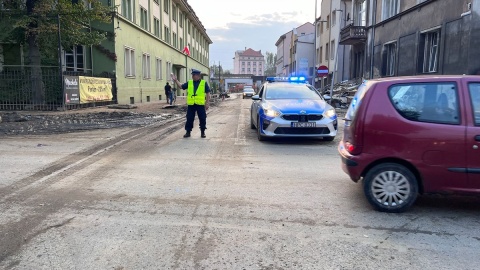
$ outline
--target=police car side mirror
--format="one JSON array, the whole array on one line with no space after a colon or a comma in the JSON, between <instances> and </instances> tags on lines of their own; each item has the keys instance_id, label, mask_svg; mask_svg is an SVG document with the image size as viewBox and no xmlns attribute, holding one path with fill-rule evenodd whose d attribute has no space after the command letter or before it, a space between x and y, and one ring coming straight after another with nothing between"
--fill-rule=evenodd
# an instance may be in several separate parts
<instances>
[{"instance_id":1,"label":"police car side mirror","mask_svg":"<svg viewBox=\"0 0 480 270\"><path fill-rule=\"evenodd\" d=\"M258 96L260 95L254 95L253 97L252 95L252 100L260 100L262 99Z\"/></svg>"},{"instance_id":2,"label":"police car side mirror","mask_svg":"<svg viewBox=\"0 0 480 270\"><path fill-rule=\"evenodd\" d=\"M327 101L331 100L331 99L330 95L325 94L324 96L323 94L323 98Z\"/></svg>"}]
</instances>

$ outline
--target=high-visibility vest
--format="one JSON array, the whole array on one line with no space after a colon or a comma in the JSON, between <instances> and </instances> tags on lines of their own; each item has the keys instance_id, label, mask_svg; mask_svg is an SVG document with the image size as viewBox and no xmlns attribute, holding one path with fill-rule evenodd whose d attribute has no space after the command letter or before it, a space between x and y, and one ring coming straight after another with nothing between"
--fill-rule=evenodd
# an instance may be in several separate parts
<instances>
[{"instance_id":1,"label":"high-visibility vest","mask_svg":"<svg viewBox=\"0 0 480 270\"><path fill-rule=\"evenodd\" d=\"M193 80L189 80L188 82L187 97L187 105L195 105L193 104L201 105L205 105L205 82L204 80L200 80L200 82L196 91L195 93L194 89L194 85Z\"/></svg>"}]
</instances>

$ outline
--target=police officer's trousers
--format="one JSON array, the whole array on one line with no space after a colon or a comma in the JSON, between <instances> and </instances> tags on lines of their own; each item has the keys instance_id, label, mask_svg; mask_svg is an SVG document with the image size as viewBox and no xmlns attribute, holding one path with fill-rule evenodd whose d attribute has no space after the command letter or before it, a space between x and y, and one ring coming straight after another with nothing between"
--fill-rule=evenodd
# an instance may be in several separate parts
<instances>
[{"instance_id":1,"label":"police officer's trousers","mask_svg":"<svg viewBox=\"0 0 480 270\"><path fill-rule=\"evenodd\" d=\"M193 128L194 121L195 117L195 113L197 113L199 120L200 124L200 128L203 132L206 128L206 116L207 118L205 107L204 105L199 105L196 104L192 105L188 105L187 108L187 117L186 115L187 120L185 126L185 130L190 132Z\"/></svg>"}]
</instances>

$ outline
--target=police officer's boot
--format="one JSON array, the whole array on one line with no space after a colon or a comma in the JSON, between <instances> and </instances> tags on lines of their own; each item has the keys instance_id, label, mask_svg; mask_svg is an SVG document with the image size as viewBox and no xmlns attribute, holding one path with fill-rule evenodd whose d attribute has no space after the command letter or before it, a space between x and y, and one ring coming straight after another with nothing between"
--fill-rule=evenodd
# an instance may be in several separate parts
<instances>
[{"instance_id":1,"label":"police officer's boot","mask_svg":"<svg viewBox=\"0 0 480 270\"><path fill-rule=\"evenodd\" d=\"M187 138L191 136L191 132L190 131L186 131L186 134L182 137Z\"/></svg>"},{"instance_id":2,"label":"police officer's boot","mask_svg":"<svg viewBox=\"0 0 480 270\"><path fill-rule=\"evenodd\" d=\"M206 138L205 131L203 130L201 130L201 138Z\"/></svg>"}]
</instances>

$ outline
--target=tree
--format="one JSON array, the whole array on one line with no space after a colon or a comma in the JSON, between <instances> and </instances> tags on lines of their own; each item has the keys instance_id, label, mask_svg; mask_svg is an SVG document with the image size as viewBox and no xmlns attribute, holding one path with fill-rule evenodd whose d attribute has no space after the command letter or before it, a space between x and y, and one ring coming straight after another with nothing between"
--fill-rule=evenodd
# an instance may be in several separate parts
<instances>
[{"instance_id":1,"label":"tree","mask_svg":"<svg viewBox=\"0 0 480 270\"><path fill-rule=\"evenodd\" d=\"M0 13L0 42L14 42L28 45L27 64L31 66L31 89L33 93L32 102L36 104L43 104L45 97L45 92L41 68L42 62L50 62L54 59L58 60L58 37L60 24L61 48L70 48L76 45L97 45L106 38L107 32L92 27L91 22L107 23L111 21L114 14L110 8L101 4L98 0L87 0L86 2L77 0L25 0L13 0L8 2L8 7Z\"/></svg>"},{"instance_id":2,"label":"tree","mask_svg":"<svg viewBox=\"0 0 480 270\"><path fill-rule=\"evenodd\" d=\"M224 74L224 72L222 67L218 65L214 65L210 67L210 72L213 72L215 77L219 78L218 77L219 74Z\"/></svg>"},{"instance_id":3,"label":"tree","mask_svg":"<svg viewBox=\"0 0 480 270\"><path fill-rule=\"evenodd\" d=\"M266 53L267 59L265 72L265 76L275 76L276 74L276 64L275 66L277 56L274 54L267 51Z\"/></svg>"}]
</instances>

